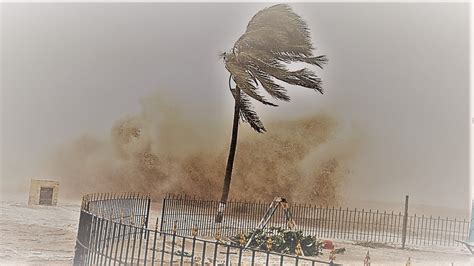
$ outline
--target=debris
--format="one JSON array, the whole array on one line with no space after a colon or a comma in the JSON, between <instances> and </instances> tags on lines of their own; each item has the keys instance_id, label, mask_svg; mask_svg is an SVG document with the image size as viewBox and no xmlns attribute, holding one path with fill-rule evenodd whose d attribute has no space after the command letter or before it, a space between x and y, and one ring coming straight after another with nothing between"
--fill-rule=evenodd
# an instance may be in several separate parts
<instances>
[{"instance_id":1,"label":"debris","mask_svg":"<svg viewBox=\"0 0 474 266\"><path fill-rule=\"evenodd\" d=\"M317 256L322 254L323 241L319 240L314 236L309 236L311 235L304 236L302 231L287 230L280 227L272 227L264 229L256 229L251 231L244 235L240 234L229 239L232 243L241 245L243 239L249 239L253 234L254 237L250 243L249 247L267 251L270 250L274 252L288 254L296 254L297 250L300 250L302 255L307 256Z\"/></svg>"},{"instance_id":2,"label":"debris","mask_svg":"<svg viewBox=\"0 0 474 266\"><path fill-rule=\"evenodd\" d=\"M331 253L338 254L343 254L346 250L344 247L342 248L337 248L331 251Z\"/></svg>"}]
</instances>

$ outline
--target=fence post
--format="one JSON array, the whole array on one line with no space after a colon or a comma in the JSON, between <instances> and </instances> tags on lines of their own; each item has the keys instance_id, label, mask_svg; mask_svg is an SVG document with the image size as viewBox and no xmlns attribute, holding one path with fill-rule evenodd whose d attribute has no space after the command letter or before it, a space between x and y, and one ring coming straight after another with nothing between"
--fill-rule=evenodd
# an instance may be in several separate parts
<instances>
[{"instance_id":1,"label":"fence post","mask_svg":"<svg viewBox=\"0 0 474 266\"><path fill-rule=\"evenodd\" d=\"M148 228L149 218L150 209L151 205L151 197L149 193L148 192L146 199L146 211L145 224L145 228Z\"/></svg>"},{"instance_id":2,"label":"fence post","mask_svg":"<svg viewBox=\"0 0 474 266\"><path fill-rule=\"evenodd\" d=\"M90 251L89 240L90 240L92 221L92 217L93 216L81 209L78 229L78 233L76 238L75 253L73 261L73 265L80 265L84 264L87 255Z\"/></svg>"},{"instance_id":3,"label":"fence post","mask_svg":"<svg viewBox=\"0 0 474 266\"><path fill-rule=\"evenodd\" d=\"M402 249L406 248L405 247L406 240L407 228L408 210L408 205L409 197L410 196L406 195L405 200L405 209L403 222L402 235Z\"/></svg>"},{"instance_id":4,"label":"fence post","mask_svg":"<svg viewBox=\"0 0 474 266\"><path fill-rule=\"evenodd\" d=\"M160 219L161 217L160 228L160 235L161 237L161 233L164 231L163 226L164 216L165 210L165 206L167 198L168 198L167 195L165 195L162 202L162 208L161 215Z\"/></svg>"}]
</instances>

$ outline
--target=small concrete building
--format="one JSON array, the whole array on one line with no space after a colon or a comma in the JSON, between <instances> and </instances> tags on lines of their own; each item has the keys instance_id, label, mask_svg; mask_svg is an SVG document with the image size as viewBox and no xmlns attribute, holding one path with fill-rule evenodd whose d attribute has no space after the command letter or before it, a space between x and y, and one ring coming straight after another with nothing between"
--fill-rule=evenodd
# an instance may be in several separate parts
<instances>
[{"instance_id":1,"label":"small concrete building","mask_svg":"<svg viewBox=\"0 0 474 266\"><path fill-rule=\"evenodd\" d=\"M28 205L57 205L58 194L59 186L59 181L49 180L40 180L32 179L31 182Z\"/></svg>"}]
</instances>

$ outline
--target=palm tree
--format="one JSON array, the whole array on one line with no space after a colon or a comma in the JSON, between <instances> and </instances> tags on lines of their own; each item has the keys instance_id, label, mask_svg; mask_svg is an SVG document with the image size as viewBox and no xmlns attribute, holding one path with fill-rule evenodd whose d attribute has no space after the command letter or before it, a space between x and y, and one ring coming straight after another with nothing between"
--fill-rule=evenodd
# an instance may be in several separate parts
<instances>
[{"instance_id":1,"label":"palm tree","mask_svg":"<svg viewBox=\"0 0 474 266\"><path fill-rule=\"evenodd\" d=\"M305 21L299 16L286 4L279 4L259 11L250 21L244 34L239 38L230 52L222 53L221 55L230 74L229 79L229 88L235 100L232 134L221 199L215 220L216 224L222 222L224 209L228 198L236 149L239 123L239 117L256 131L260 133L267 131L252 106L251 98L266 105L278 106L267 100L260 94L258 89L262 88L272 97L278 100L289 101L290 99L285 88L274 81L278 80L288 84L301 86L323 93L321 80L310 70L305 68L291 72L286 65L290 63L301 62L321 67L328 61L325 56L313 56L313 47L311 43L310 33ZM233 79L235 88L230 87Z\"/></svg>"}]
</instances>

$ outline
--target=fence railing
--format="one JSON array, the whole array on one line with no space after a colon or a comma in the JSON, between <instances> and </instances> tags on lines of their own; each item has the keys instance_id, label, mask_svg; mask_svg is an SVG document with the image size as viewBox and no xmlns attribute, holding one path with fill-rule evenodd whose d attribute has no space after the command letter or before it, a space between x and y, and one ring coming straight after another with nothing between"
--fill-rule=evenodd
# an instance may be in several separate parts
<instances>
[{"instance_id":1,"label":"fence railing","mask_svg":"<svg viewBox=\"0 0 474 266\"><path fill-rule=\"evenodd\" d=\"M324 207L302 204L291 204L290 208L298 229L307 234L315 235L320 238L324 238L359 241L366 241L402 245L404 231L405 233L405 244L416 246L436 245L451 246L457 246L460 244L455 240L467 240L469 233L469 221L437 217L432 217L412 215L407 215L404 223L405 214L400 212L391 212L375 210ZM171 232L174 222L178 223L176 231L180 234L190 234L193 227L198 228L201 236L213 236L216 230L214 220L219 201L215 200L209 200L199 199L183 195L166 195L163 200L161 225L160 230L164 232ZM237 235L255 228L269 206L269 202L228 201L226 206L223 223L220 229L223 235L228 236ZM286 228L286 220L282 210L278 208L267 226L281 227Z\"/></svg>"},{"instance_id":2,"label":"fence railing","mask_svg":"<svg viewBox=\"0 0 474 266\"><path fill-rule=\"evenodd\" d=\"M88 194L83 197L81 209L87 211L100 217L115 221L120 221L127 224L148 224L148 219L150 207L151 199L149 195L145 195L138 193L100 193L96 194Z\"/></svg>"},{"instance_id":3,"label":"fence railing","mask_svg":"<svg viewBox=\"0 0 474 266\"><path fill-rule=\"evenodd\" d=\"M101 194L97 195L85 195L82 203L74 261L74 265L138 265L196 265L272 265L276 264L283 265L308 265L335 264L319 260L312 257L296 256L249 248L245 250L243 246L225 243L217 235L215 239L198 238L199 230L193 230L188 234L178 234L177 225L171 228L171 232L162 232L158 230L159 219L157 219L154 229L147 228L151 200L148 195L130 194L117 195L113 194Z\"/></svg>"},{"instance_id":4,"label":"fence railing","mask_svg":"<svg viewBox=\"0 0 474 266\"><path fill-rule=\"evenodd\" d=\"M128 258L129 245L133 235L132 256L133 259L137 232L140 232L140 238L141 241L144 231L137 228L147 228L151 200L150 196L137 193L99 193L97 194L90 194L83 196L77 236L74 260L74 265L91 265L102 264L102 260L112 260L117 261L115 253L108 253L109 246L119 245L120 241L122 252L124 249L123 245L127 242L126 253L121 252L120 256L124 255ZM119 247L116 247L116 253Z\"/></svg>"}]
</instances>

